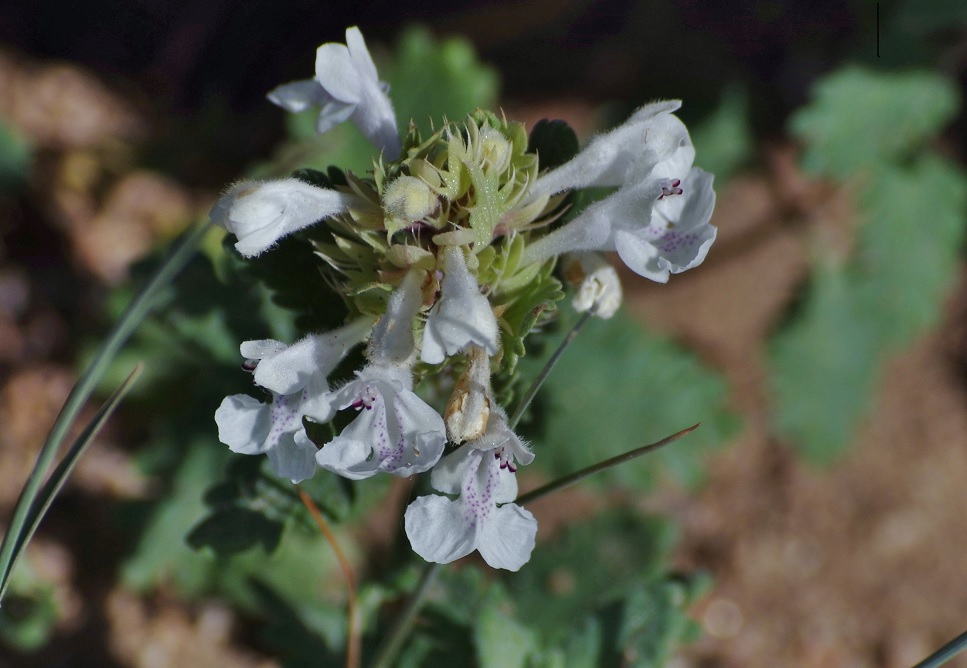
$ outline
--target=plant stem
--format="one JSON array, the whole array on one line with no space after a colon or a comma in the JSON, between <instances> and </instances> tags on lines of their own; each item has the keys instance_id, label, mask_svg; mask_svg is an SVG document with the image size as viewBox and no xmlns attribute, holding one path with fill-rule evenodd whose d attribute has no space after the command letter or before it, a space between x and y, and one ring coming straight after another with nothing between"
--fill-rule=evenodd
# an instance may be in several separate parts
<instances>
[{"instance_id":1,"label":"plant stem","mask_svg":"<svg viewBox=\"0 0 967 668\"><path fill-rule=\"evenodd\" d=\"M515 429L519 421L542 385L566 350L597 310L596 301L589 310L583 314L548 360L525 394L508 422L510 429Z\"/></svg>"},{"instance_id":2,"label":"plant stem","mask_svg":"<svg viewBox=\"0 0 967 668\"><path fill-rule=\"evenodd\" d=\"M925 659L914 666L913 668L936 668L942 665L967 648L967 630L956 637Z\"/></svg>"},{"instance_id":3,"label":"plant stem","mask_svg":"<svg viewBox=\"0 0 967 668\"><path fill-rule=\"evenodd\" d=\"M519 505L529 503L569 486L591 475L607 469L624 463L665 446L695 430L700 424L696 424L654 443L634 449L551 482L530 492L518 497L515 502Z\"/></svg>"},{"instance_id":4,"label":"plant stem","mask_svg":"<svg viewBox=\"0 0 967 668\"><path fill-rule=\"evenodd\" d=\"M403 611L397 619L389 633L386 640L380 647L371 668L389 668L402 647L415 621L417 614L422 606L426 594L442 568L441 564L429 562L425 565L419 582L416 588L409 598Z\"/></svg>"},{"instance_id":5,"label":"plant stem","mask_svg":"<svg viewBox=\"0 0 967 668\"><path fill-rule=\"evenodd\" d=\"M343 572L347 587L347 645L346 668L359 668L361 659L361 648L358 621L357 601L355 579L351 564L344 553L325 519L312 499L306 492L296 485L299 497L315 521L318 527L332 547Z\"/></svg>"}]
</instances>

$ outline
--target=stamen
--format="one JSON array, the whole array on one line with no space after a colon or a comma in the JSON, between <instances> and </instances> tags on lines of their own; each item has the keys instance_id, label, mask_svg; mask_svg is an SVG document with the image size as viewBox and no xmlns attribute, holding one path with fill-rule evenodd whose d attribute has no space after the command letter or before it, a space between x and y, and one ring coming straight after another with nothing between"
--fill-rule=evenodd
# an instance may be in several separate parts
<instances>
[{"instance_id":1,"label":"stamen","mask_svg":"<svg viewBox=\"0 0 967 668\"><path fill-rule=\"evenodd\" d=\"M250 359L245 361L241 364L241 368L245 371L252 373L256 370L259 360Z\"/></svg>"},{"instance_id":2,"label":"stamen","mask_svg":"<svg viewBox=\"0 0 967 668\"><path fill-rule=\"evenodd\" d=\"M669 195L679 195L683 194L683 189L679 187L681 183L681 179L673 179L671 180L664 180L661 182L662 194L657 198L660 200Z\"/></svg>"}]
</instances>

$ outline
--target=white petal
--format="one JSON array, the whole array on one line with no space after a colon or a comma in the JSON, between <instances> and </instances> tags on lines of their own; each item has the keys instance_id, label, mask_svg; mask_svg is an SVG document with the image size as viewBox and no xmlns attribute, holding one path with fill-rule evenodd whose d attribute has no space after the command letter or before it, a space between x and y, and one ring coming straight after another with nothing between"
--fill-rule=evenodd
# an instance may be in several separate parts
<instances>
[{"instance_id":1,"label":"white petal","mask_svg":"<svg viewBox=\"0 0 967 668\"><path fill-rule=\"evenodd\" d=\"M441 563L450 563L472 552L476 546L475 534L476 528L473 524L467 522L463 510L460 505L442 496L421 496L408 506L404 516L404 527L413 550L428 562Z\"/></svg>"},{"instance_id":2,"label":"white petal","mask_svg":"<svg viewBox=\"0 0 967 668\"><path fill-rule=\"evenodd\" d=\"M329 395L332 404L341 408L351 407L360 413L343 431L341 435L322 448L317 456L317 462L323 467L353 479L368 477L379 471L405 476L428 470L440 459L446 440L443 420L434 410L396 378L407 371L371 365L357 373L357 379Z\"/></svg>"},{"instance_id":3,"label":"white petal","mask_svg":"<svg viewBox=\"0 0 967 668\"><path fill-rule=\"evenodd\" d=\"M639 228L649 223L654 204L662 192L662 183L656 179L647 179L620 189L604 199L589 206L578 216L562 227L531 244L525 250L523 261L528 264L543 261L550 257L570 252L615 250L615 230L621 228Z\"/></svg>"},{"instance_id":4,"label":"white petal","mask_svg":"<svg viewBox=\"0 0 967 668\"><path fill-rule=\"evenodd\" d=\"M515 504L505 504L497 509L491 520L481 527L477 548L483 558L491 567L517 571L529 560L535 544L537 528L537 521L530 512Z\"/></svg>"},{"instance_id":5,"label":"white petal","mask_svg":"<svg viewBox=\"0 0 967 668\"><path fill-rule=\"evenodd\" d=\"M594 251L569 255L566 259L563 272L568 281L577 286L572 304L576 311L580 313L586 312L597 303L596 315L603 319L608 319L616 313L622 302L622 289L620 279L614 267Z\"/></svg>"},{"instance_id":6,"label":"white petal","mask_svg":"<svg viewBox=\"0 0 967 668\"><path fill-rule=\"evenodd\" d=\"M361 31L357 27L353 26L346 30L346 43L352 60L358 72L364 77L370 80L374 81L378 80L378 73L370 55Z\"/></svg>"},{"instance_id":7,"label":"white petal","mask_svg":"<svg viewBox=\"0 0 967 668\"><path fill-rule=\"evenodd\" d=\"M293 82L276 87L267 96L270 101L290 112L298 113L311 108L323 106L332 99L315 79L307 79Z\"/></svg>"},{"instance_id":8,"label":"white petal","mask_svg":"<svg viewBox=\"0 0 967 668\"><path fill-rule=\"evenodd\" d=\"M284 342L268 339L266 340L252 340L243 342L240 346L240 353L246 360L260 360L277 354L285 350L287 346Z\"/></svg>"},{"instance_id":9,"label":"white petal","mask_svg":"<svg viewBox=\"0 0 967 668\"><path fill-rule=\"evenodd\" d=\"M378 460L372 459L373 449L367 442L353 437L353 432L347 435L348 427L342 433L316 452L315 457L316 463L321 467L349 479L356 480L368 478L378 472Z\"/></svg>"},{"instance_id":10,"label":"white petal","mask_svg":"<svg viewBox=\"0 0 967 668\"><path fill-rule=\"evenodd\" d=\"M411 391L404 390L396 395L393 405L393 415L399 427L400 439L396 447L400 453L399 458L384 463L383 470L404 477L428 470L439 461L446 443L445 426L443 419L436 411Z\"/></svg>"},{"instance_id":11,"label":"white petal","mask_svg":"<svg viewBox=\"0 0 967 668\"><path fill-rule=\"evenodd\" d=\"M356 108L356 104L340 102L333 99L321 106L319 114L316 121L315 127L317 134L324 134L334 127L351 118Z\"/></svg>"},{"instance_id":12,"label":"white petal","mask_svg":"<svg viewBox=\"0 0 967 668\"><path fill-rule=\"evenodd\" d=\"M294 434L289 434L284 438L280 439L276 446L267 452L273 471L278 477L288 479L295 483L311 478L315 471L315 456L317 449L302 432Z\"/></svg>"},{"instance_id":13,"label":"white petal","mask_svg":"<svg viewBox=\"0 0 967 668\"><path fill-rule=\"evenodd\" d=\"M225 398L215 413L215 420L218 427L218 437L221 442L229 446L230 450L242 454L259 454L265 451L265 443L270 427L268 406L247 395L233 395Z\"/></svg>"},{"instance_id":14,"label":"white petal","mask_svg":"<svg viewBox=\"0 0 967 668\"><path fill-rule=\"evenodd\" d=\"M388 367L407 365L414 351L415 345L413 334L414 319L422 305L422 284L425 272L411 269L406 275L401 283L391 295L387 306L387 310L374 327L369 351L370 359L377 364L386 363Z\"/></svg>"},{"instance_id":15,"label":"white petal","mask_svg":"<svg viewBox=\"0 0 967 668\"><path fill-rule=\"evenodd\" d=\"M357 29L349 29L347 33L348 47L338 44L324 44L317 50L316 67L316 78L324 89L337 101L348 105L341 110L334 107L326 110L326 121L320 116L319 125L331 127L337 119L349 118L370 141L390 158L395 158L402 148L392 105L385 91L387 87L378 80L378 75L361 34Z\"/></svg>"},{"instance_id":16,"label":"white petal","mask_svg":"<svg viewBox=\"0 0 967 668\"><path fill-rule=\"evenodd\" d=\"M422 361L432 364L443 363L445 356L454 355L470 344L476 344L484 348L490 356L498 351L498 325L488 299L480 293L476 279L468 271L462 249L451 246L444 250L444 275L439 299L430 312L426 324L421 355Z\"/></svg>"},{"instance_id":17,"label":"white petal","mask_svg":"<svg viewBox=\"0 0 967 668\"><path fill-rule=\"evenodd\" d=\"M350 104L358 104L362 99L362 88L365 84L354 64L348 48L342 44L334 43L325 43L317 49L316 60L316 78L326 92L338 101Z\"/></svg>"},{"instance_id":18,"label":"white petal","mask_svg":"<svg viewBox=\"0 0 967 668\"><path fill-rule=\"evenodd\" d=\"M309 185L297 179L292 178L262 183L253 181L244 182L232 188L213 208L210 214L212 221L239 237L235 247L243 255L248 257L257 255L274 245L279 239L327 217L347 211L359 199L352 195Z\"/></svg>"},{"instance_id":19,"label":"white petal","mask_svg":"<svg viewBox=\"0 0 967 668\"><path fill-rule=\"evenodd\" d=\"M280 394L290 394L307 387L313 377L323 379L322 383L317 383L317 388L322 387L322 392L328 392L324 380L352 348L360 342L371 327L371 320L362 317L343 327L321 334L311 335L281 350L270 349L267 342L249 342L264 344L266 349L262 355L253 359L261 359L254 373L255 383Z\"/></svg>"},{"instance_id":20,"label":"white petal","mask_svg":"<svg viewBox=\"0 0 967 668\"><path fill-rule=\"evenodd\" d=\"M480 455L473 449L471 445L467 444L441 459L433 468L431 474L431 484L436 490L449 494L456 494L460 493L465 479L475 471L480 462Z\"/></svg>"}]
</instances>

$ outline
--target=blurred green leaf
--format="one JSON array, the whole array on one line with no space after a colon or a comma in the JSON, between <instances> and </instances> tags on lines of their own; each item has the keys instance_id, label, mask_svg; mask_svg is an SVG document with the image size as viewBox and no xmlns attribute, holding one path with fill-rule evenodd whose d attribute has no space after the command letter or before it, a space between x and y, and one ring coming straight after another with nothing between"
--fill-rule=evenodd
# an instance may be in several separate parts
<instances>
[{"instance_id":1,"label":"blurred green leaf","mask_svg":"<svg viewBox=\"0 0 967 668\"><path fill-rule=\"evenodd\" d=\"M700 480L703 468L697 456L704 450L724 443L737 428L737 418L725 408L726 386L722 377L703 367L696 357L667 340L645 331L621 312L615 318L590 323L567 351L545 384L545 430L535 447L537 462L561 476L669 435L700 421L703 425L686 439L632 464L617 467L595 477L596 484L622 484L642 489L653 483L656 468L663 467L690 485ZM570 313L570 309L561 309L562 315Z\"/></svg>"},{"instance_id":2,"label":"blurred green leaf","mask_svg":"<svg viewBox=\"0 0 967 668\"><path fill-rule=\"evenodd\" d=\"M853 256L833 263L821 250L803 310L775 337L772 348L773 384L776 400L774 424L786 436L813 461L827 462L845 446L868 406L880 363L896 346L905 345L939 320L945 295L954 279L965 232L964 209L967 204L967 179L952 164L934 155L928 145L931 138L957 110L958 99L954 86L943 76L923 73L879 74L851 68L832 74L817 85L817 100L792 119L792 128L806 143L804 165L842 179L862 171L857 198L862 219Z\"/></svg>"},{"instance_id":3,"label":"blurred green leaf","mask_svg":"<svg viewBox=\"0 0 967 668\"><path fill-rule=\"evenodd\" d=\"M570 631L562 643L562 651L564 659L564 665L568 668L596 668L599 664L599 658L602 648L602 625L596 617L588 616L582 621L572 623Z\"/></svg>"},{"instance_id":4,"label":"blurred green leaf","mask_svg":"<svg viewBox=\"0 0 967 668\"><path fill-rule=\"evenodd\" d=\"M157 504L152 518L141 537L137 549L126 561L122 569L121 578L125 585L137 591L144 591L163 581L171 582L181 591L190 595L206 591L211 584L211 558L195 552L184 542L184 537L191 527L205 512L201 493L220 470L230 453L208 441L198 441L190 446L168 494Z\"/></svg>"},{"instance_id":5,"label":"blurred green leaf","mask_svg":"<svg viewBox=\"0 0 967 668\"><path fill-rule=\"evenodd\" d=\"M714 112L690 132L696 151L696 164L715 175L719 187L752 155L754 147L748 120L748 96L745 91L737 88L726 88L719 105Z\"/></svg>"},{"instance_id":6,"label":"blurred green leaf","mask_svg":"<svg viewBox=\"0 0 967 668\"><path fill-rule=\"evenodd\" d=\"M776 336L772 344L772 383L775 400L775 424L780 432L791 438L804 455L816 462L828 461L840 452L847 442L857 421L867 407L881 353L878 343L881 336L874 321L856 316L862 312L862 303L848 276L841 268L821 266L816 270L800 316Z\"/></svg>"},{"instance_id":7,"label":"blurred green leaf","mask_svg":"<svg viewBox=\"0 0 967 668\"><path fill-rule=\"evenodd\" d=\"M673 540L672 526L656 519L638 517L629 512L615 511L596 516L593 520L571 528L552 543L538 546L525 568L509 576L508 587L517 606L517 617L552 641L558 642L568 638L572 623L582 623L588 614L605 605L624 598L632 581L646 581L659 576Z\"/></svg>"},{"instance_id":8,"label":"blurred green leaf","mask_svg":"<svg viewBox=\"0 0 967 668\"><path fill-rule=\"evenodd\" d=\"M481 668L523 668L528 665L530 657L538 651L538 642L535 634L521 622L504 612L493 601L484 606L473 626L477 655Z\"/></svg>"},{"instance_id":9,"label":"blurred green leaf","mask_svg":"<svg viewBox=\"0 0 967 668\"><path fill-rule=\"evenodd\" d=\"M29 143L4 122L0 119L0 193L15 190L26 183L33 153L32 149Z\"/></svg>"},{"instance_id":10,"label":"blurred green leaf","mask_svg":"<svg viewBox=\"0 0 967 668\"><path fill-rule=\"evenodd\" d=\"M957 89L945 76L929 72L889 73L872 72L856 67L848 67L823 78L814 88L815 101L796 113L790 121L790 130L806 145L802 163L808 171L846 178L860 172L875 169L884 162L908 159L956 114L959 104Z\"/></svg>"},{"instance_id":11,"label":"blurred green leaf","mask_svg":"<svg viewBox=\"0 0 967 668\"><path fill-rule=\"evenodd\" d=\"M471 42L461 37L451 37L437 40L423 27L410 27L401 36L393 61L381 69L390 85L390 97L394 106L401 131L404 132L411 118L425 135L434 127L440 127L443 117L457 122L476 108L492 108L496 102L500 78L494 70L478 61Z\"/></svg>"},{"instance_id":12,"label":"blurred green leaf","mask_svg":"<svg viewBox=\"0 0 967 668\"><path fill-rule=\"evenodd\" d=\"M557 119L553 120L543 119L536 123L530 133L527 151L531 153L537 153L539 157L539 164L542 171L555 168L567 162L578 153L580 146L575 132L565 121Z\"/></svg>"},{"instance_id":13,"label":"blurred green leaf","mask_svg":"<svg viewBox=\"0 0 967 668\"><path fill-rule=\"evenodd\" d=\"M58 599L53 587L39 578L31 563L31 554L29 551L13 574L7 594L0 609L0 642L23 652L29 652L41 648L49 641L55 630L55 626L62 615L57 603Z\"/></svg>"},{"instance_id":14,"label":"blurred green leaf","mask_svg":"<svg viewBox=\"0 0 967 668\"><path fill-rule=\"evenodd\" d=\"M964 239L967 204L967 179L951 164L933 155L924 155L911 165L882 169L862 195L862 204L867 222L860 228L859 251L856 263L862 312L873 320L886 341L900 345L910 343L917 334L936 324L941 316L943 301L955 277Z\"/></svg>"},{"instance_id":15,"label":"blurred green leaf","mask_svg":"<svg viewBox=\"0 0 967 668\"><path fill-rule=\"evenodd\" d=\"M674 653L682 644L693 642L700 636L700 626L686 614L686 608L694 601L701 589L701 579L685 580L666 578L643 584L632 585L625 600L618 642L623 664L635 668L665 668Z\"/></svg>"},{"instance_id":16,"label":"blurred green leaf","mask_svg":"<svg viewBox=\"0 0 967 668\"><path fill-rule=\"evenodd\" d=\"M261 513L243 508L233 507L214 511L192 528L185 539L194 549L209 548L218 556L229 556L246 550L260 544L266 553L272 553L278 545L282 534L282 523L272 521Z\"/></svg>"}]
</instances>

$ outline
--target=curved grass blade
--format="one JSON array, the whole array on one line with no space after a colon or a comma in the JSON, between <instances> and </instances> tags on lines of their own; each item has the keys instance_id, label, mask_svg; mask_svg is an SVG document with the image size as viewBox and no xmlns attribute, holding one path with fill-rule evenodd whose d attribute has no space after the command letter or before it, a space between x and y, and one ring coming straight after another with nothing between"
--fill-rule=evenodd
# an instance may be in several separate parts
<instances>
[{"instance_id":1,"label":"curved grass blade","mask_svg":"<svg viewBox=\"0 0 967 668\"><path fill-rule=\"evenodd\" d=\"M953 639L921 662L917 663L913 668L936 668L946 663L956 655L967 649L967 632L964 632Z\"/></svg>"},{"instance_id":2,"label":"curved grass blade","mask_svg":"<svg viewBox=\"0 0 967 668\"><path fill-rule=\"evenodd\" d=\"M3 597L17 562L50 506L69 476L81 455L94 440L109 418L132 387L144 366L139 363L118 389L106 401L70 447L67 453L59 463L30 506L22 530L13 538L13 545L7 568L0 575L0 600Z\"/></svg>"},{"instance_id":3,"label":"curved grass blade","mask_svg":"<svg viewBox=\"0 0 967 668\"><path fill-rule=\"evenodd\" d=\"M569 486L589 476L627 462L665 446L692 432L699 427L700 422L656 442L629 451L553 481L543 486L518 497L514 502L519 505L529 503Z\"/></svg>"},{"instance_id":4,"label":"curved grass blade","mask_svg":"<svg viewBox=\"0 0 967 668\"><path fill-rule=\"evenodd\" d=\"M151 309L159 292L169 284L193 256L199 243L212 224L206 221L185 233L156 273L128 307L108 336L95 358L73 388L55 422L16 504L6 533L0 547L0 582L6 583L11 570L15 552L22 548L28 518L50 468L72 424L117 353Z\"/></svg>"}]
</instances>

